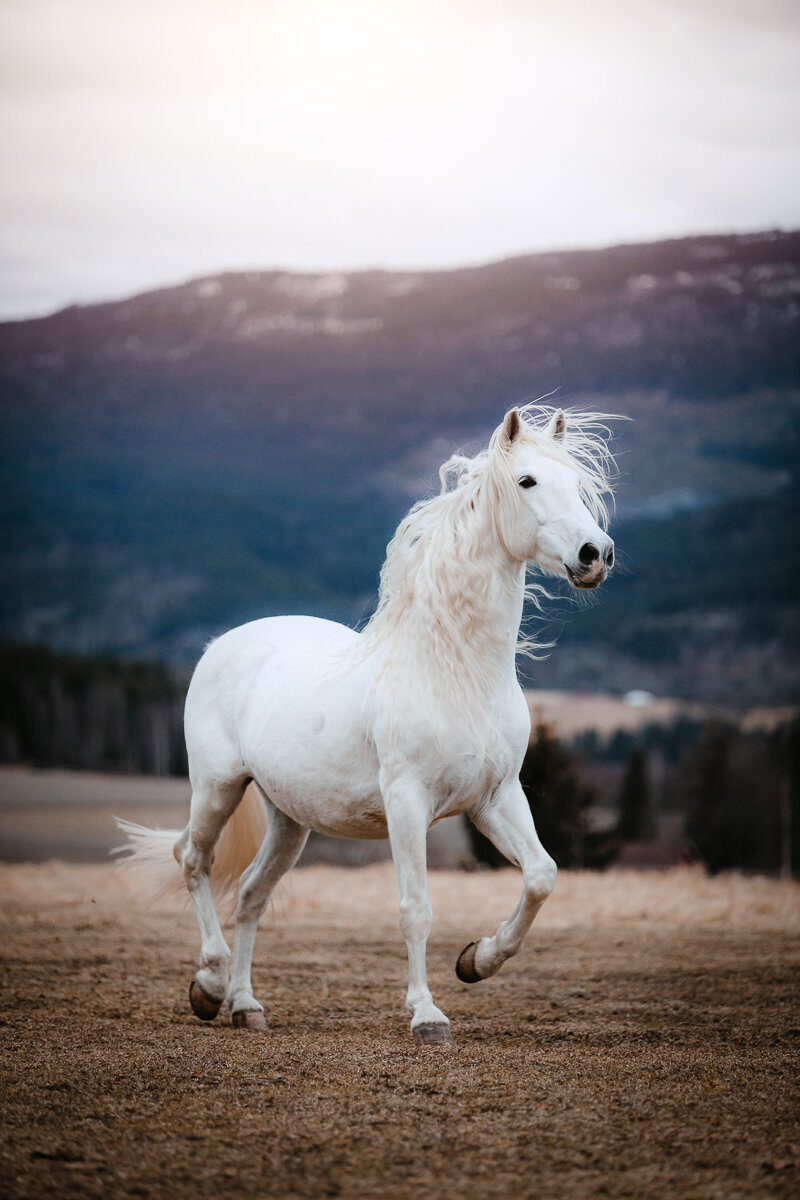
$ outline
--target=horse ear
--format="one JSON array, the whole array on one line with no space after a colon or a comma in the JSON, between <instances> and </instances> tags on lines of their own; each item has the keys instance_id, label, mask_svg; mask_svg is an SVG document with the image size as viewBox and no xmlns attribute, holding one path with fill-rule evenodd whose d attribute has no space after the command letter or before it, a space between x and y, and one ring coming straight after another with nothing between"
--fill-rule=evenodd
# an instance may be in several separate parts
<instances>
[{"instance_id":1,"label":"horse ear","mask_svg":"<svg viewBox=\"0 0 800 1200\"><path fill-rule=\"evenodd\" d=\"M506 414L503 426L501 439L505 448L510 447L520 433L521 425L518 408L514 407Z\"/></svg>"},{"instance_id":2,"label":"horse ear","mask_svg":"<svg viewBox=\"0 0 800 1200\"><path fill-rule=\"evenodd\" d=\"M560 441L564 439L566 428L566 418L562 409L558 409L553 415L547 429L547 433L555 439Z\"/></svg>"}]
</instances>

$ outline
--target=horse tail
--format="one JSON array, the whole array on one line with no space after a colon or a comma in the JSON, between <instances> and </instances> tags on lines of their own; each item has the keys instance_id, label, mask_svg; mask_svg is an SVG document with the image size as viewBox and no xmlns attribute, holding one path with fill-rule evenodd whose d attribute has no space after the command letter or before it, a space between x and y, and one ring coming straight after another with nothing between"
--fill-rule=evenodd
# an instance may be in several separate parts
<instances>
[{"instance_id":1,"label":"horse tail","mask_svg":"<svg viewBox=\"0 0 800 1200\"><path fill-rule=\"evenodd\" d=\"M243 872L255 857L263 841L267 826L267 810L259 788L252 782L245 790L243 797L224 827L215 847L211 878L212 891L215 897L222 897L234 888Z\"/></svg>"},{"instance_id":2,"label":"horse tail","mask_svg":"<svg viewBox=\"0 0 800 1200\"><path fill-rule=\"evenodd\" d=\"M181 891L185 885L180 865L181 849L190 832L190 824L182 830L150 828L116 817L117 825L127 840L111 852L119 856L120 865L135 872L146 885L153 897ZM225 825L215 846L211 882L215 897L220 898L232 889L259 849L266 830L266 809L260 794L254 785L250 785Z\"/></svg>"}]
</instances>

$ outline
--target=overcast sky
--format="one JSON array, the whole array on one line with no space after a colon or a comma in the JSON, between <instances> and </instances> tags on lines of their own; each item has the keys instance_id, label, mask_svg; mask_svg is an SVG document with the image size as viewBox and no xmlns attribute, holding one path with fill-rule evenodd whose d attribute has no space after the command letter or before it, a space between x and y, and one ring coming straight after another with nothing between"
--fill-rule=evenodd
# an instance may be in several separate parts
<instances>
[{"instance_id":1,"label":"overcast sky","mask_svg":"<svg viewBox=\"0 0 800 1200\"><path fill-rule=\"evenodd\" d=\"M700 232L800 227L800 4L793 0L176 0L0 0L0 127L3 150L0 315L30 315L76 301L104 299L229 268L453 267L541 249L600 245Z\"/></svg>"}]
</instances>

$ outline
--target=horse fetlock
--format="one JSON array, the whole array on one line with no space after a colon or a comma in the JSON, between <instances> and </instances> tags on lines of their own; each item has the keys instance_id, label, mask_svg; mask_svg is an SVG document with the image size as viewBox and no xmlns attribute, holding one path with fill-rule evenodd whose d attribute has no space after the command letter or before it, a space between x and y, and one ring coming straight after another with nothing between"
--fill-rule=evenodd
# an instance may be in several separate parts
<instances>
[{"instance_id":1,"label":"horse fetlock","mask_svg":"<svg viewBox=\"0 0 800 1200\"><path fill-rule=\"evenodd\" d=\"M232 1012L245 1011L258 1011L263 1013L263 1006L254 997L250 988L240 987L236 988L230 987L227 994L226 1000Z\"/></svg>"},{"instance_id":2,"label":"horse fetlock","mask_svg":"<svg viewBox=\"0 0 800 1200\"><path fill-rule=\"evenodd\" d=\"M211 957L204 957L194 979L207 995L220 1003L225 999L228 985L228 959L223 956L219 955Z\"/></svg>"},{"instance_id":3,"label":"horse fetlock","mask_svg":"<svg viewBox=\"0 0 800 1200\"><path fill-rule=\"evenodd\" d=\"M405 1004L407 1011L413 1015L421 1006L428 1005L433 1006L432 994L428 988L417 984L409 986L406 996Z\"/></svg>"},{"instance_id":4,"label":"horse fetlock","mask_svg":"<svg viewBox=\"0 0 800 1200\"><path fill-rule=\"evenodd\" d=\"M216 938L213 950L205 950L201 952L200 961L201 968L210 970L223 972L227 979L228 966L232 958L232 953L226 942L222 941L221 944L216 944Z\"/></svg>"},{"instance_id":5,"label":"horse fetlock","mask_svg":"<svg viewBox=\"0 0 800 1200\"><path fill-rule=\"evenodd\" d=\"M434 1003L431 996L428 992L427 995L412 997L411 995L407 998L406 1007L412 1014L411 1028L412 1032L419 1026L425 1024L444 1024L449 1025L449 1019Z\"/></svg>"},{"instance_id":6,"label":"horse fetlock","mask_svg":"<svg viewBox=\"0 0 800 1200\"><path fill-rule=\"evenodd\" d=\"M509 955L500 948L495 937L484 937L475 943L471 943L462 953L457 963L457 973L464 982L474 982L487 979L495 974L503 964ZM462 967L463 975L458 972L459 963ZM471 967L472 978L466 978Z\"/></svg>"}]
</instances>

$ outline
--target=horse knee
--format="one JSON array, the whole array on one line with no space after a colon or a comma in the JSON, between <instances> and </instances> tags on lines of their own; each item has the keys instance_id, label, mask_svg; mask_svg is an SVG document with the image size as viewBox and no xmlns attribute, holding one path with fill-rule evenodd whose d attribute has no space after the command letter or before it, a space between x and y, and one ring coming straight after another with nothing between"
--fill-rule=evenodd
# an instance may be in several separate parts
<instances>
[{"instance_id":1,"label":"horse knee","mask_svg":"<svg viewBox=\"0 0 800 1200\"><path fill-rule=\"evenodd\" d=\"M529 901L543 903L554 889L557 873L557 866L555 862L548 854L524 870L523 881L526 895Z\"/></svg>"},{"instance_id":2,"label":"horse knee","mask_svg":"<svg viewBox=\"0 0 800 1200\"><path fill-rule=\"evenodd\" d=\"M429 899L404 898L400 903L399 910L399 922L402 935L406 940L418 938L427 938L432 927L433 917L432 907Z\"/></svg>"}]
</instances>

